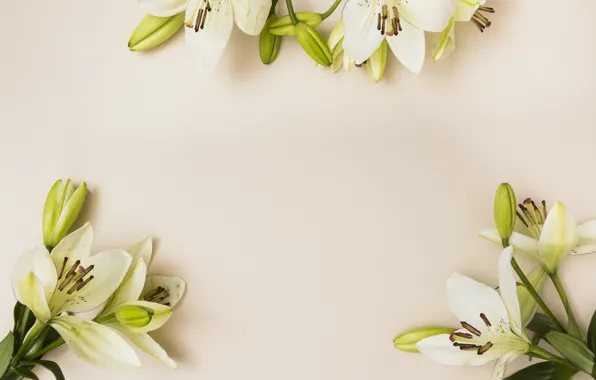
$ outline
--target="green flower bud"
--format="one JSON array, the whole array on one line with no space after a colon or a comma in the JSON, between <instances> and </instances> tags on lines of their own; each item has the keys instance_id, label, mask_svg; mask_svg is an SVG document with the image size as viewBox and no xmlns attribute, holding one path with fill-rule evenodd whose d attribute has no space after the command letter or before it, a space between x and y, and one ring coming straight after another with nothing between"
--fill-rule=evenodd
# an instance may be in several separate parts
<instances>
[{"instance_id":1,"label":"green flower bud","mask_svg":"<svg viewBox=\"0 0 596 380\"><path fill-rule=\"evenodd\" d=\"M583 371L591 374L594 368L594 354L586 346L582 341L570 335L556 331L551 331L546 334L546 337L548 343L573 364Z\"/></svg>"},{"instance_id":2,"label":"green flower bud","mask_svg":"<svg viewBox=\"0 0 596 380\"><path fill-rule=\"evenodd\" d=\"M296 36L304 51L319 65L327 67L331 65L333 59L332 58L330 50L327 44L315 29L309 25L304 23L298 23L296 26Z\"/></svg>"},{"instance_id":3,"label":"green flower bud","mask_svg":"<svg viewBox=\"0 0 596 380\"><path fill-rule=\"evenodd\" d=\"M509 238L511 237L516 221L516 208L517 206L515 194L512 187L508 183L503 183L497 189L494 202L494 218L496 227L503 242L504 247L508 245Z\"/></svg>"},{"instance_id":4,"label":"green flower bud","mask_svg":"<svg viewBox=\"0 0 596 380\"><path fill-rule=\"evenodd\" d=\"M124 306L118 309L115 313L116 318L119 322L128 326L140 328L147 326L151 321L154 315L154 311L148 308L140 306L134 305L130 305L128 306Z\"/></svg>"},{"instance_id":5,"label":"green flower bud","mask_svg":"<svg viewBox=\"0 0 596 380\"><path fill-rule=\"evenodd\" d=\"M263 63L267 65L273 62L277 57L279 52L281 41L281 37L272 34L269 30L269 25L276 19L275 15L271 15L267 21L265 25L260 34L259 47L260 56Z\"/></svg>"},{"instance_id":6,"label":"green flower bud","mask_svg":"<svg viewBox=\"0 0 596 380\"><path fill-rule=\"evenodd\" d=\"M151 49L161 44L169 39L179 31L184 24L185 12L180 13L169 17L158 17L150 15L145 16L134 30L128 42L128 46L131 51L143 51Z\"/></svg>"},{"instance_id":7,"label":"green flower bud","mask_svg":"<svg viewBox=\"0 0 596 380\"><path fill-rule=\"evenodd\" d=\"M65 183L61 180L56 181L47 196L43 212L42 225L44 244L50 249L54 248L62 239L70 229L75 222L85 202L87 191L87 187L84 181L80 187L75 190L75 186L69 178Z\"/></svg>"},{"instance_id":8,"label":"green flower bud","mask_svg":"<svg viewBox=\"0 0 596 380\"><path fill-rule=\"evenodd\" d=\"M293 23L289 15L287 15L273 21L269 26L269 30L273 35L282 36L292 36L296 35L296 27ZM318 13L310 12L297 12L296 15L299 21L305 23L310 26L314 28L318 26L323 22L322 15Z\"/></svg>"},{"instance_id":9,"label":"green flower bud","mask_svg":"<svg viewBox=\"0 0 596 380\"><path fill-rule=\"evenodd\" d=\"M398 349L405 352L417 353L419 352L415 346L421 340L429 337L441 334L450 334L456 330L452 328L432 327L424 327L422 328L414 329L399 335L393 340L394 346Z\"/></svg>"}]
</instances>

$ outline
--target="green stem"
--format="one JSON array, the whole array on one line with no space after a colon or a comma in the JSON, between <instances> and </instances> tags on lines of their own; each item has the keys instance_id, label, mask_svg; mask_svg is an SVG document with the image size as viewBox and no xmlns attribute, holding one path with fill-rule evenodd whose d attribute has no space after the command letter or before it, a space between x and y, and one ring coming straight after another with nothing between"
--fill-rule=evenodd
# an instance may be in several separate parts
<instances>
[{"instance_id":1,"label":"green stem","mask_svg":"<svg viewBox=\"0 0 596 380\"><path fill-rule=\"evenodd\" d=\"M38 323L30 330L23 344L18 351L14 356L11 362L12 364L17 363L22 356L28 351L31 345L43 332L43 330L47 328L47 325L42 323Z\"/></svg>"},{"instance_id":2,"label":"green stem","mask_svg":"<svg viewBox=\"0 0 596 380\"><path fill-rule=\"evenodd\" d=\"M299 21L297 17L292 4L292 0L286 0L286 4L288 9L289 16L293 24L296 25Z\"/></svg>"},{"instance_id":3,"label":"green stem","mask_svg":"<svg viewBox=\"0 0 596 380\"><path fill-rule=\"evenodd\" d=\"M269 16L271 16L275 15L275 11L278 1L279 0L272 0L272 4L270 10Z\"/></svg>"},{"instance_id":4,"label":"green stem","mask_svg":"<svg viewBox=\"0 0 596 380\"><path fill-rule=\"evenodd\" d=\"M25 357L26 360L29 361L37 359L43 356L49 352L60 347L65 344L65 342L63 338L59 338L54 341L48 345L38 351L35 352Z\"/></svg>"},{"instance_id":5,"label":"green stem","mask_svg":"<svg viewBox=\"0 0 596 380\"><path fill-rule=\"evenodd\" d=\"M332 15L343 0L336 0L332 6L325 12L321 15L323 20L327 19L328 17Z\"/></svg>"},{"instance_id":6,"label":"green stem","mask_svg":"<svg viewBox=\"0 0 596 380\"><path fill-rule=\"evenodd\" d=\"M548 273L560 297L566 313L568 318L568 326L569 334L583 341L584 343L587 342L586 336L577 322L572 309L571 304L564 289L563 285L557 273Z\"/></svg>"},{"instance_id":7,"label":"green stem","mask_svg":"<svg viewBox=\"0 0 596 380\"><path fill-rule=\"evenodd\" d=\"M513 268L525 287L549 319L557 329L562 332L566 332L564 328L551 311L530 282L517 262L513 257L511 263Z\"/></svg>"},{"instance_id":8,"label":"green stem","mask_svg":"<svg viewBox=\"0 0 596 380\"><path fill-rule=\"evenodd\" d=\"M566 360L547 351L537 346L533 346L527 354L527 355L557 363L566 366L577 369L573 364Z\"/></svg>"}]
</instances>

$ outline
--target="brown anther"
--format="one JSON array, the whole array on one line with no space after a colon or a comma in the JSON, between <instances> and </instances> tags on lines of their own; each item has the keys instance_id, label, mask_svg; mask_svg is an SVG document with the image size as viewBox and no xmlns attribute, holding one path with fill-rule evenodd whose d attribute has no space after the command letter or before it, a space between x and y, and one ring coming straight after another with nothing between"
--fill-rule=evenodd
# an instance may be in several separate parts
<instances>
[{"instance_id":1,"label":"brown anther","mask_svg":"<svg viewBox=\"0 0 596 380\"><path fill-rule=\"evenodd\" d=\"M64 257L63 263L60 273L58 277L58 279L61 279L63 274L64 274L64 271L66 267L67 261L68 263L68 257Z\"/></svg>"},{"instance_id":2,"label":"brown anther","mask_svg":"<svg viewBox=\"0 0 596 380\"><path fill-rule=\"evenodd\" d=\"M209 2L210 1L207 1L206 5L206 9L209 13L212 9L211 6Z\"/></svg>"},{"instance_id":3,"label":"brown anther","mask_svg":"<svg viewBox=\"0 0 596 380\"><path fill-rule=\"evenodd\" d=\"M388 10L387 5L383 5L382 8L382 13L383 19L387 19L388 17Z\"/></svg>"},{"instance_id":4,"label":"brown anther","mask_svg":"<svg viewBox=\"0 0 596 380\"><path fill-rule=\"evenodd\" d=\"M477 9L480 11L491 13L495 13L495 9L491 7L481 6Z\"/></svg>"},{"instance_id":5,"label":"brown anther","mask_svg":"<svg viewBox=\"0 0 596 380\"><path fill-rule=\"evenodd\" d=\"M386 20L384 17L382 20L381 33L381 35L385 35L386 27Z\"/></svg>"},{"instance_id":6,"label":"brown anther","mask_svg":"<svg viewBox=\"0 0 596 380\"><path fill-rule=\"evenodd\" d=\"M492 326L490 322L484 313L482 313L481 312L480 317L487 326L488 327Z\"/></svg>"},{"instance_id":7,"label":"brown anther","mask_svg":"<svg viewBox=\"0 0 596 380\"><path fill-rule=\"evenodd\" d=\"M202 9L200 9L198 13L197 18L195 22L194 29L195 32L198 32L201 24L204 10Z\"/></svg>"},{"instance_id":8,"label":"brown anther","mask_svg":"<svg viewBox=\"0 0 596 380\"><path fill-rule=\"evenodd\" d=\"M541 201L543 209L544 217L546 220L547 214L546 202L543 199L542 202Z\"/></svg>"},{"instance_id":9,"label":"brown anther","mask_svg":"<svg viewBox=\"0 0 596 380\"><path fill-rule=\"evenodd\" d=\"M481 346L476 345L472 344L464 344L456 342L456 343L453 344L454 347L459 347L461 351L462 350L477 350L481 349Z\"/></svg>"},{"instance_id":10,"label":"brown anther","mask_svg":"<svg viewBox=\"0 0 596 380\"><path fill-rule=\"evenodd\" d=\"M528 224L518 210L516 210L516 213L519 220L527 227L529 227Z\"/></svg>"},{"instance_id":11,"label":"brown anther","mask_svg":"<svg viewBox=\"0 0 596 380\"><path fill-rule=\"evenodd\" d=\"M481 336L481 332L477 329L466 322L461 321L463 322L461 322L462 327L471 333L477 336Z\"/></svg>"},{"instance_id":12,"label":"brown anther","mask_svg":"<svg viewBox=\"0 0 596 380\"><path fill-rule=\"evenodd\" d=\"M471 334L466 333L462 332L454 332L452 335L462 338L467 339L473 339L473 335Z\"/></svg>"},{"instance_id":13,"label":"brown anther","mask_svg":"<svg viewBox=\"0 0 596 380\"><path fill-rule=\"evenodd\" d=\"M382 21L382 17L380 13L378 13L377 22L377 30L381 30Z\"/></svg>"},{"instance_id":14,"label":"brown anther","mask_svg":"<svg viewBox=\"0 0 596 380\"><path fill-rule=\"evenodd\" d=\"M485 345L478 349L478 355L481 355L488 351L494 345L490 342L489 342L485 344Z\"/></svg>"}]
</instances>

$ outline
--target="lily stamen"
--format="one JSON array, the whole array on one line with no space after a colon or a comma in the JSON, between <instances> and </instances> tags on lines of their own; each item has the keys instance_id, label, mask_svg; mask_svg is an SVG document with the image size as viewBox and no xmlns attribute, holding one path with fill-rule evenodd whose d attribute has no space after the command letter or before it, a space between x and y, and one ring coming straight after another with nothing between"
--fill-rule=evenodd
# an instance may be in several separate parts
<instances>
[{"instance_id":1,"label":"lily stamen","mask_svg":"<svg viewBox=\"0 0 596 380\"><path fill-rule=\"evenodd\" d=\"M474 13L472 17L472 21L478 26L481 32L484 32L484 30L492 25L492 23L486 16L482 14L482 12L491 13L495 13L495 12L494 8L481 6Z\"/></svg>"},{"instance_id":2,"label":"lily stamen","mask_svg":"<svg viewBox=\"0 0 596 380\"><path fill-rule=\"evenodd\" d=\"M148 302L162 303L165 299L169 297L169 293L165 288L161 287L157 287L146 295L143 299Z\"/></svg>"},{"instance_id":3,"label":"lily stamen","mask_svg":"<svg viewBox=\"0 0 596 380\"><path fill-rule=\"evenodd\" d=\"M481 312L480 317L486 325L487 327L491 327L492 326L490 322L484 313L482 313Z\"/></svg>"},{"instance_id":4,"label":"lily stamen","mask_svg":"<svg viewBox=\"0 0 596 380\"><path fill-rule=\"evenodd\" d=\"M489 342L483 346L478 349L478 355L481 355L485 353L491 348L493 347L493 343Z\"/></svg>"},{"instance_id":5,"label":"lily stamen","mask_svg":"<svg viewBox=\"0 0 596 380\"><path fill-rule=\"evenodd\" d=\"M546 209L546 201L541 201L542 207L537 206L535 202L531 198L527 198L522 203L518 205L517 216L520 221L526 226L534 238L538 239L541 233L544 224L548 215Z\"/></svg>"},{"instance_id":6,"label":"lily stamen","mask_svg":"<svg viewBox=\"0 0 596 380\"><path fill-rule=\"evenodd\" d=\"M76 275L76 272L79 266L81 260L77 260L69 270L65 276L65 278L58 288L62 292L73 280Z\"/></svg>"},{"instance_id":7,"label":"lily stamen","mask_svg":"<svg viewBox=\"0 0 596 380\"><path fill-rule=\"evenodd\" d=\"M391 6L391 16L390 14L388 5L384 4L381 8L377 15L377 30L380 30L381 35L394 36L401 32L402 30L400 18L399 11L396 5Z\"/></svg>"},{"instance_id":8,"label":"lily stamen","mask_svg":"<svg viewBox=\"0 0 596 380\"><path fill-rule=\"evenodd\" d=\"M185 22L185 26L190 29L194 29L195 33L199 32L199 30L204 29L208 13L212 11L211 3L207 1L198 9L197 16L194 20L188 20Z\"/></svg>"},{"instance_id":9,"label":"lily stamen","mask_svg":"<svg viewBox=\"0 0 596 380\"><path fill-rule=\"evenodd\" d=\"M480 336L482 335L480 331L471 325L466 322L461 321L463 322L461 322L462 327L471 333L479 337Z\"/></svg>"}]
</instances>

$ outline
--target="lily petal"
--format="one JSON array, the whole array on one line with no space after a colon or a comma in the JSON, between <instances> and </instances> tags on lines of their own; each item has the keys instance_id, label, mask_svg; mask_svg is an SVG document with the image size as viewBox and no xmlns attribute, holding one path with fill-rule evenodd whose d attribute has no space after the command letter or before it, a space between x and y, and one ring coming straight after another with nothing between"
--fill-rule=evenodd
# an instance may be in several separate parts
<instances>
[{"instance_id":1,"label":"lily petal","mask_svg":"<svg viewBox=\"0 0 596 380\"><path fill-rule=\"evenodd\" d=\"M441 364L448 365L466 365L478 366L483 365L497 358L502 352L492 349L482 355L478 355L477 351L460 350L458 347L454 347L449 334L442 334L423 339L416 344L416 347L422 355Z\"/></svg>"},{"instance_id":2,"label":"lily petal","mask_svg":"<svg viewBox=\"0 0 596 380\"><path fill-rule=\"evenodd\" d=\"M146 277L147 267L142 259L137 261L137 263L133 270L127 276L104 307L100 315L104 315L114 310L118 306L126 302L138 300L143 290Z\"/></svg>"},{"instance_id":3,"label":"lily petal","mask_svg":"<svg viewBox=\"0 0 596 380\"><path fill-rule=\"evenodd\" d=\"M186 284L185 280L179 277L155 275L147 276L143 291L141 295L141 299L145 299L151 292L160 287L165 289L168 295L164 300L159 303L166 304L171 307L175 307L176 305L184 295L186 288Z\"/></svg>"},{"instance_id":4,"label":"lily petal","mask_svg":"<svg viewBox=\"0 0 596 380\"><path fill-rule=\"evenodd\" d=\"M142 11L150 15L161 17L168 17L182 12L186 9L187 0L138 0L138 4Z\"/></svg>"},{"instance_id":5,"label":"lily petal","mask_svg":"<svg viewBox=\"0 0 596 380\"><path fill-rule=\"evenodd\" d=\"M578 226L579 241L578 246L574 248L570 254L577 255L592 253L596 252L596 219L582 224Z\"/></svg>"},{"instance_id":6,"label":"lily petal","mask_svg":"<svg viewBox=\"0 0 596 380\"><path fill-rule=\"evenodd\" d=\"M539 241L539 247L540 255L551 271L556 270L559 260L569 253L578 245L579 239L578 227L573 217L562 203L558 202L551 208L542 229Z\"/></svg>"},{"instance_id":7,"label":"lily petal","mask_svg":"<svg viewBox=\"0 0 596 380\"><path fill-rule=\"evenodd\" d=\"M438 32L444 30L453 14L455 13L458 0L417 0L415 1L401 1L398 7L400 13L408 22L425 31Z\"/></svg>"},{"instance_id":8,"label":"lily petal","mask_svg":"<svg viewBox=\"0 0 596 380\"><path fill-rule=\"evenodd\" d=\"M235 24L245 33L251 35L257 35L261 32L268 17L272 2L269 0L231 0L234 16Z\"/></svg>"},{"instance_id":9,"label":"lily petal","mask_svg":"<svg viewBox=\"0 0 596 380\"><path fill-rule=\"evenodd\" d=\"M518 300L516 279L513 274L513 269L511 263L513 252L513 247L508 247L503 250L499 259L499 291L508 313L511 330L517 335L521 337L525 336L522 326L522 321L519 300Z\"/></svg>"},{"instance_id":10,"label":"lily petal","mask_svg":"<svg viewBox=\"0 0 596 380\"><path fill-rule=\"evenodd\" d=\"M361 63L365 61L378 49L385 37L377 29L376 2L368 1L363 4L358 0L348 0L344 8L342 16L345 34L344 41L345 54L356 62Z\"/></svg>"},{"instance_id":11,"label":"lily petal","mask_svg":"<svg viewBox=\"0 0 596 380\"><path fill-rule=\"evenodd\" d=\"M335 26L330 35L328 39L328 43L329 49L333 51L338 44L343 40L344 36L344 32L343 21L339 20L341 21Z\"/></svg>"},{"instance_id":12,"label":"lily petal","mask_svg":"<svg viewBox=\"0 0 596 380\"><path fill-rule=\"evenodd\" d=\"M177 369L177 365L175 361L170 358L165 350L147 334L134 334L127 332L123 332L130 341L138 347L144 352L152 356L164 364L172 369Z\"/></svg>"},{"instance_id":13,"label":"lily petal","mask_svg":"<svg viewBox=\"0 0 596 380\"><path fill-rule=\"evenodd\" d=\"M507 310L498 292L494 289L465 276L455 273L447 280L447 296L449 307L459 320L467 323L483 333L488 331L485 323L480 315L484 314L488 319L494 323L498 323L509 319Z\"/></svg>"},{"instance_id":14,"label":"lily petal","mask_svg":"<svg viewBox=\"0 0 596 380\"><path fill-rule=\"evenodd\" d=\"M222 1L214 2L210 11L205 11L202 7L205 2L204 0L189 0L186 12L185 30L186 42L197 59L203 69L213 68L219 60L227 44L232 32L234 21L233 13L230 1ZM199 14L205 18L202 29L200 26ZM204 12L208 13L204 16Z\"/></svg>"},{"instance_id":15,"label":"lily petal","mask_svg":"<svg viewBox=\"0 0 596 380\"><path fill-rule=\"evenodd\" d=\"M539 254L538 241L530 237L513 231L509 241L510 245L514 247L516 253L520 253L529 257L539 262L541 261ZM496 229L487 229L480 231L479 236L485 239L502 246L500 235Z\"/></svg>"},{"instance_id":16,"label":"lily petal","mask_svg":"<svg viewBox=\"0 0 596 380\"><path fill-rule=\"evenodd\" d=\"M507 364L517 358L522 354L514 351L510 351L504 355L499 358L495 364L492 375L491 380L502 380L504 376Z\"/></svg>"},{"instance_id":17,"label":"lily petal","mask_svg":"<svg viewBox=\"0 0 596 380\"><path fill-rule=\"evenodd\" d=\"M90 255L93 238L93 229L90 223L86 223L84 226L66 236L51 252L51 256L57 269L59 270L65 271L64 265L71 266L78 260L82 260ZM64 259L68 257L68 261Z\"/></svg>"},{"instance_id":18,"label":"lily petal","mask_svg":"<svg viewBox=\"0 0 596 380\"><path fill-rule=\"evenodd\" d=\"M434 37L433 48L433 60L437 61L441 59L446 59L452 54L455 49L455 20L453 17L444 31L438 34Z\"/></svg>"},{"instance_id":19,"label":"lily petal","mask_svg":"<svg viewBox=\"0 0 596 380\"><path fill-rule=\"evenodd\" d=\"M474 14L481 4L477 1L464 0L460 0L457 4L455 13L454 17L455 21L462 22L466 22L471 20Z\"/></svg>"},{"instance_id":20,"label":"lily petal","mask_svg":"<svg viewBox=\"0 0 596 380\"><path fill-rule=\"evenodd\" d=\"M67 312L80 313L92 310L98 307L110 297L118 287L126 274L132 258L124 250L112 250L98 253L81 261L81 266L85 268L94 267L90 274L94 277L88 284L79 290L72 292L68 294L69 285L60 290L56 291L50 303L54 314L65 311Z\"/></svg>"},{"instance_id":21,"label":"lily petal","mask_svg":"<svg viewBox=\"0 0 596 380\"><path fill-rule=\"evenodd\" d=\"M387 42L383 41L381 45L369 59L366 65L367 70L372 78L377 82L381 80L384 74L386 66L387 58Z\"/></svg>"},{"instance_id":22,"label":"lily petal","mask_svg":"<svg viewBox=\"0 0 596 380\"><path fill-rule=\"evenodd\" d=\"M46 303L49 302L57 283L57 277L56 268L50 254L44 246L38 245L32 247L22 254L17 260L14 267L12 276L13 288L17 289L17 285L24 277L28 277L32 273L42 285L45 296ZM20 296L17 293L17 298Z\"/></svg>"},{"instance_id":23,"label":"lily petal","mask_svg":"<svg viewBox=\"0 0 596 380\"><path fill-rule=\"evenodd\" d=\"M51 313L45 294L43 285L39 278L33 273L29 273L22 277L15 283L13 278L13 287L15 295L18 301L29 308L40 322L45 323L51 318Z\"/></svg>"},{"instance_id":24,"label":"lily petal","mask_svg":"<svg viewBox=\"0 0 596 380\"><path fill-rule=\"evenodd\" d=\"M387 41L394 54L403 65L411 71L415 73L420 73L424 63L426 50L425 45L425 38L423 30L419 29L405 20L401 21L402 30L396 35L387 38Z\"/></svg>"},{"instance_id":25,"label":"lily petal","mask_svg":"<svg viewBox=\"0 0 596 380\"><path fill-rule=\"evenodd\" d=\"M134 351L125 341L120 335L110 328L75 316L61 316L51 319L50 324L61 336L78 357L94 365L113 367L140 367L140 362Z\"/></svg>"},{"instance_id":26,"label":"lily petal","mask_svg":"<svg viewBox=\"0 0 596 380\"><path fill-rule=\"evenodd\" d=\"M517 292L521 311L522 319L522 326L526 326L532 319L537 311L538 305L534 299L523 285L518 285ZM527 276L530 282L538 293L541 293L544 286L545 279L547 278L547 271L541 266Z\"/></svg>"},{"instance_id":27,"label":"lily petal","mask_svg":"<svg viewBox=\"0 0 596 380\"><path fill-rule=\"evenodd\" d=\"M147 267L151 264L153 246L152 243L152 239L150 235L149 235L142 240L136 243L130 248L127 251L132 259L132 263L129 273L136 267L139 260L143 260Z\"/></svg>"}]
</instances>

